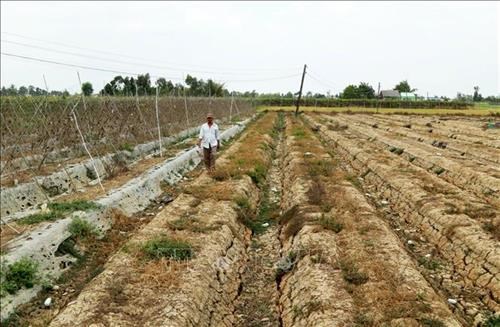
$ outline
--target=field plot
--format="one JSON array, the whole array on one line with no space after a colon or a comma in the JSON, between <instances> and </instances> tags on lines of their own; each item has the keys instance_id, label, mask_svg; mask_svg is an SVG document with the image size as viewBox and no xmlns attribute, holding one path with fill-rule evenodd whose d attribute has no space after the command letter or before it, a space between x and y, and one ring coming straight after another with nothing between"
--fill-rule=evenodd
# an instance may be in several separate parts
<instances>
[{"instance_id":1,"label":"field plot","mask_svg":"<svg viewBox=\"0 0 500 327\"><path fill-rule=\"evenodd\" d=\"M162 146L154 139L119 150L113 147L104 148L99 153L92 142L86 144L95 155L92 159L67 156L66 152L57 154L60 163L40 170L28 165L2 176L1 203L1 249L2 269L1 282L2 320L13 311L15 307L30 300L41 290L68 274L71 267L82 265L90 269L95 261L102 263L132 231L147 221L154 210L171 201L175 192L171 190L171 186L190 177L184 176L199 165L200 158L194 146L198 128L179 124L173 129L167 130L162 139ZM229 140L244 129L252 113L244 105L229 117L221 110L227 104L223 101L210 110L220 114L218 120L223 141ZM201 101L199 110L193 112L193 118L199 119L210 109ZM102 133L105 138L119 140L122 135L107 132ZM11 142L18 148L24 137ZM29 274L19 280L17 274ZM167 103L163 109L174 110ZM22 151L16 153L27 159ZM97 238L103 242L89 242ZM9 108L1 113L9 114ZM62 141L55 137L53 141ZM94 258L87 262L87 257Z\"/></svg>"},{"instance_id":2,"label":"field plot","mask_svg":"<svg viewBox=\"0 0 500 327\"><path fill-rule=\"evenodd\" d=\"M71 296L62 297L59 287L46 287L35 300L20 308L10 321L35 326L338 326L496 326L500 323L500 205L499 130L483 129L485 118L309 113L296 117L290 114L272 112L259 115L222 153L213 174L198 170L179 182L174 198L161 202L166 189L149 192L147 185L122 201L112 197L134 187L133 179L125 184L110 178L105 188L116 186L117 191L106 194L96 185L86 187L96 198L75 192L64 196L62 200L93 200L106 208L106 196L121 204L103 214L115 217L107 238L125 235L106 250L97 270L89 269L73 283ZM78 251L94 239L81 227L76 242ZM42 303L50 297L56 302L45 309ZM154 168L144 174L157 181ZM231 137L244 126L228 126L226 133L237 127ZM98 219L86 219L97 227L102 225ZM57 281L66 288L68 275L66 281ZM29 285L21 285L21 293Z\"/></svg>"}]
</instances>

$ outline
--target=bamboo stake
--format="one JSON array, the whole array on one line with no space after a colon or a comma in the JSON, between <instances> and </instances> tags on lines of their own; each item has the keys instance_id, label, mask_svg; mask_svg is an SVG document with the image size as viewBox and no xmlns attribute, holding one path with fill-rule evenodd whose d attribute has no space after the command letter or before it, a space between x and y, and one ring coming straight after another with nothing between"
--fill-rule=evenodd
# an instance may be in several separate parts
<instances>
[{"instance_id":1,"label":"bamboo stake","mask_svg":"<svg viewBox=\"0 0 500 327\"><path fill-rule=\"evenodd\" d=\"M160 157L162 157L162 146L161 133L159 117L158 102L158 87L157 85L156 90L155 104L156 110L157 126L158 130L159 146Z\"/></svg>"},{"instance_id":2,"label":"bamboo stake","mask_svg":"<svg viewBox=\"0 0 500 327\"><path fill-rule=\"evenodd\" d=\"M81 131L79 126L77 117L75 113L75 110L78 104L78 103L72 108L71 113L73 116L76 127L79 134L81 138L83 147L89 156L91 160L92 165L96 174L98 181L99 184L104 193L106 191L105 190L102 184L101 179L93 158L90 152L87 147L84 136L83 135ZM88 111L85 109L87 109L85 100L85 96L82 91L82 99L85 112ZM82 85L80 77L79 72L77 72L78 79L79 81L80 87L80 89Z\"/></svg>"}]
</instances>

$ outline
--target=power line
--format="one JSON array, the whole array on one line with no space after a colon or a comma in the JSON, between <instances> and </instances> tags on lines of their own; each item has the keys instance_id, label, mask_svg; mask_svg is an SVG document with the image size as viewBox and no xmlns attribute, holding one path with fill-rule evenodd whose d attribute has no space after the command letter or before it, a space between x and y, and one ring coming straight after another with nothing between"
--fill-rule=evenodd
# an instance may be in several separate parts
<instances>
[{"instance_id":1,"label":"power line","mask_svg":"<svg viewBox=\"0 0 500 327\"><path fill-rule=\"evenodd\" d=\"M137 76L142 74L123 71L121 71L105 68L74 64L70 63L66 63L58 61L27 56L9 53L1 52L1 54L6 56L18 58L26 60L35 61L52 64L83 69L114 73L119 74L133 75ZM226 80L223 82L254 82L275 80L291 78L301 74L294 74L292 75L280 76L260 79L240 80ZM173 80L184 81L179 78L168 77L164 77ZM157 79L162 76L151 75L149 76Z\"/></svg>"},{"instance_id":2,"label":"power line","mask_svg":"<svg viewBox=\"0 0 500 327\"><path fill-rule=\"evenodd\" d=\"M331 85L322 81L319 79L315 77L314 76L313 74L309 73L308 75L314 80L319 83L331 89L335 88Z\"/></svg>"},{"instance_id":3,"label":"power line","mask_svg":"<svg viewBox=\"0 0 500 327\"><path fill-rule=\"evenodd\" d=\"M64 54L68 54L74 56L110 62L141 66L162 69L180 72L185 72L185 70L167 66L161 66L149 64L145 64L136 62L124 61L108 58L99 57L95 56L60 50L38 46L19 42L6 40L1 40L1 42L13 44L31 48L40 49L46 51ZM246 73L231 73L223 72L207 71L203 71L191 70L191 72L198 73L218 74L225 75L241 75Z\"/></svg>"},{"instance_id":4,"label":"power line","mask_svg":"<svg viewBox=\"0 0 500 327\"><path fill-rule=\"evenodd\" d=\"M35 38L18 34L17 33L1 32L3 34L17 37L27 39L48 43L69 48L100 53L110 55L126 58L141 60L155 61L157 62L179 66L185 68L176 68L176 70L183 71L189 70L193 72L197 72L225 74L242 74L242 72L255 71L278 71L293 70L297 67L281 68L274 68L252 69L232 69L224 70L216 72L212 71L196 71L188 67L191 67L206 68L206 67L195 65L185 65L183 64L162 62L154 60L150 60L143 58L125 55L121 53L118 53L87 48L67 44L59 42ZM219 68L212 68L207 69L213 69L218 70Z\"/></svg>"},{"instance_id":5,"label":"power line","mask_svg":"<svg viewBox=\"0 0 500 327\"><path fill-rule=\"evenodd\" d=\"M95 67L81 65L66 63L45 59L26 56L9 53L1 52L2 55L28 60L41 62L59 65L64 66L84 69L91 70L114 73L119 74L124 74L137 76L142 74L129 72L121 71L114 70L105 68ZM182 80L177 78L168 77L169 79L176 80ZM155 78L160 78L160 76L149 75Z\"/></svg>"},{"instance_id":6,"label":"power line","mask_svg":"<svg viewBox=\"0 0 500 327\"><path fill-rule=\"evenodd\" d=\"M309 77L310 75L313 79L322 84L325 86L329 87L333 89L335 88L332 84L334 83L332 83L325 81L326 80L317 76L319 76L315 71L314 74L311 74L311 70L309 70Z\"/></svg>"},{"instance_id":7,"label":"power line","mask_svg":"<svg viewBox=\"0 0 500 327\"><path fill-rule=\"evenodd\" d=\"M227 80L224 82L251 82L268 81L275 80L286 79L299 76L302 74L292 74L294 75L290 75L275 77L260 79L242 80Z\"/></svg>"}]
</instances>

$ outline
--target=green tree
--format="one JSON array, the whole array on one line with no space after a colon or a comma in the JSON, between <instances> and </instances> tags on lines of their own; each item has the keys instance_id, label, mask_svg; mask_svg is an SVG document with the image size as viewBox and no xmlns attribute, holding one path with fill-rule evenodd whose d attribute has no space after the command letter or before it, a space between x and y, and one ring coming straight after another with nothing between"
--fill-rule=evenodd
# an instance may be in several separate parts
<instances>
[{"instance_id":1,"label":"green tree","mask_svg":"<svg viewBox=\"0 0 500 327\"><path fill-rule=\"evenodd\" d=\"M479 86L474 86L474 88L473 101L476 102L482 101L483 98L481 94L479 94Z\"/></svg>"},{"instance_id":2,"label":"green tree","mask_svg":"<svg viewBox=\"0 0 500 327\"><path fill-rule=\"evenodd\" d=\"M141 95L149 95L153 93L152 90L150 77L149 73L147 73L143 75L138 75L136 82L138 90L138 94Z\"/></svg>"},{"instance_id":3,"label":"green tree","mask_svg":"<svg viewBox=\"0 0 500 327\"><path fill-rule=\"evenodd\" d=\"M346 99L354 99L359 98L359 91L357 86L355 85L348 85L341 94L341 96L339 97Z\"/></svg>"},{"instance_id":4,"label":"green tree","mask_svg":"<svg viewBox=\"0 0 500 327\"><path fill-rule=\"evenodd\" d=\"M358 98L365 99L370 99L375 98L375 91L372 86L367 83L361 82L358 87Z\"/></svg>"},{"instance_id":5,"label":"green tree","mask_svg":"<svg viewBox=\"0 0 500 327\"><path fill-rule=\"evenodd\" d=\"M418 89L412 89L409 84L407 80L403 80L405 81L402 81L394 87L394 90L396 90L400 92L414 92Z\"/></svg>"},{"instance_id":6,"label":"green tree","mask_svg":"<svg viewBox=\"0 0 500 327\"><path fill-rule=\"evenodd\" d=\"M93 88L91 83L89 82L84 82L81 87L81 90L84 96L88 96L92 95L93 91Z\"/></svg>"}]
</instances>

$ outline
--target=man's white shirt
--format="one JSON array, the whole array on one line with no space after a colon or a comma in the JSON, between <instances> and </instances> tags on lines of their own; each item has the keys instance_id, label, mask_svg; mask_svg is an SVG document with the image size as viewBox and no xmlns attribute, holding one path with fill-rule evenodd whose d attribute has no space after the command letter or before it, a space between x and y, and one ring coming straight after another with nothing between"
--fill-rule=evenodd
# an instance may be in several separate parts
<instances>
[{"instance_id":1,"label":"man's white shirt","mask_svg":"<svg viewBox=\"0 0 500 327\"><path fill-rule=\"evenodd\" d=\"M208 123L204 123L200 128L199 139L201 139L201 146L205 148L209 148L209 144L212 147L216 147L219 139L219 130L218 126L215 122L210 126L209 127Z\"/></svg>"}]
</instances>

